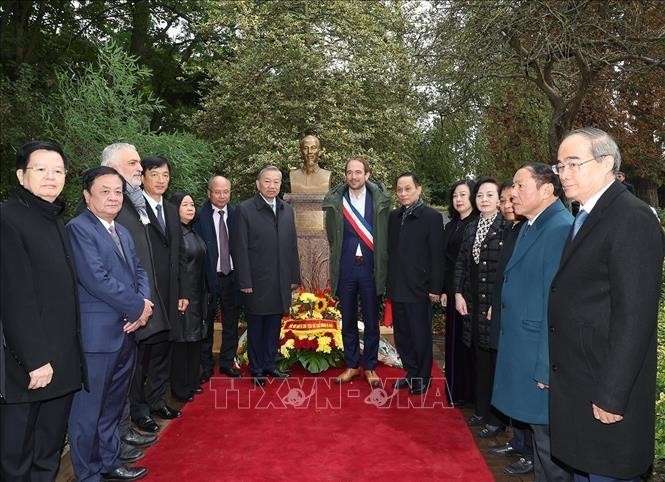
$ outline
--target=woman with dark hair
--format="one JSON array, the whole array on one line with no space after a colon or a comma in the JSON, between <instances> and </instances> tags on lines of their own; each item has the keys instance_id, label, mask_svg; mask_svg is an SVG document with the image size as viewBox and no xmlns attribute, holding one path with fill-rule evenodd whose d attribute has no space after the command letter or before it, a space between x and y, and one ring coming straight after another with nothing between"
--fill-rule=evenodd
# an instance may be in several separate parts
<instances>
[{"instance_id":1,"label":"woman with dark hair","mask_svg":"<svg viewBox=\"0 0 665 482\"><path fill-rule=\"evenodd\" d=\"M445 376L448 389L449 403L462 405L473 401L471 381L471 356L470 351L462 342L462 318L456 313L454 295L454 278L455 266L462 241L462 237L467 225L477 217L475 204L471 196L475 184L472 180L465 179L457 181L451 188L448 211L449 209L450 221L445 225L443 241L444 261L444 290L440 301L446 312L445 345Z\"/></svg>"},{"instance_id":2,"label":"woman with dark hair","mask_svg":"<svg viewBox=\"0 0 665 482\"><path fill-rule=\"evenodd\" d=\"M193 394L202 392L199 382L199 359L201 342L206 334L205 322L208 304L208 297L205 278L205 264L206 247L205 243L191 228L196 215L195 203L191 195L183 192L179 192L170 197L170 202L178 208L183 235L183 246L184 256L181 262L180 269L181 285L185 291L181 296L189 300L189 304L185 310L179 312L178 322L173 324L172 333L174 340L171 365L171 391L174 398L179 401L186 402L193 400Z\"/></svg>"},{"instance_id":3,"label":"woman with dark hair","mask_svg":"<svg viewBox=\"0 0 665 482\"><path fill-rule=\"evenodd\" d=\"M475 403L475 414L468 420L471 426L486 425L479 435L483 437L495 436L505 426L493 412L490 405L493 375L493 367L490 346L491 310L494 287L496 280L496 268L502 251L504 231L508 228L508 223L498 211L499 201L499 183L491 178L481 178L476 184L473 194L480 216L468 224L465 231L455 269L455 303L457 312L463 317L462 336L463 344L471 350L473 387Z\"/></svg>"}]
</instances>

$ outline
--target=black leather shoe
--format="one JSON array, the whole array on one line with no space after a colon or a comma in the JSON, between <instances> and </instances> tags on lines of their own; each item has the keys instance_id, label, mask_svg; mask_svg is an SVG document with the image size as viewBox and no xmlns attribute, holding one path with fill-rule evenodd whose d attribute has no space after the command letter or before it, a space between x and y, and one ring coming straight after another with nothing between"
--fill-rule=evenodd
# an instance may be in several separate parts
<instances>
[{"instance_id":1,"label":"black leather shoe","mask_svg":"<svg viewBox=\"0 0 665 482\"><path fill-rule=\"evenodd\" d=\"M181 417L181 413L179 410L171 408L164 404L160 409L151 411L152 413L160 418L165 419L173 419Z\"/></svg>"},{"instance_id":2,"label":"black leather shoe","mask_svg":"<svg viewBox=\"0 0 665 482\"><path fill-rule=\"evenodd\" d=\"M505 432L505 427L492 425L487 424L477 435L481 438L488 438L495 437L501 433Z\"/></svg>"},{"instance_id":3,"label":"black leather shoe","mask_svg":"<svg viewBox=\"0 0 665 482\"><path fill-rule=\"evenodd\" d=\"M144 447L148 446L152 444L157 441L157 436L152 434L142 434L136 431L130 427L128 431L121 438L121 442L138 447Z\"/></svg>"},{"instance_id":4,"label":"black leather shoe","mask_svg":"<svg viewBox=\"0 0 665 482\"><path fill-rule=\"evenodd\" d=\"M140 479L146 476L148 471L145 467L141 467L121 466L111 472L101 474L102 480L107 481L131 481Z\"/></svg>"},{"instance_id":5,"label":"black leather shoe","mask_svg":"<svg viewBox=\"0 0 665 482\"><path fill-rule=\"evenodd\" d=\"M285 371L280 371L279 369L275 369L271 371L266 371L265 374L266 375L270 377L277 378L285 379L290 377L290 373Z\"/></svg>"},{"instance_id":6,"label":"black leather shoe","mask_svg":"<svg viewBox=\"0 0 665 482\"><path fill-rule=\"evenodd\" d=\"M410 384L408 379L406 378L401 378L396 381L393 385L393 387L397 390L403 389L406 388L410 388Z\"/></svg>"},{"instance_id":7,"label":"black leather shoe","mask_svg":"<svg viewBox=\"0 0 665 482\"><path fill-rule=\"evenodd\" d=\"M212 373L210 372L202 372L199 378L200 383L207 383L210 379L212 375Z\"/></svg>"},{"instance_id":8,"label":"black leather shoe","mask_svg":"<svg viewBox=\"0 0 665 482\"><path fill-rule=\"evenodd\" d=\"M256 376L252 378L252 381L255 386L263 387L265 384L265 378L261 376Z\"/></svg>"},{"instance_id":9,"label":"black leather shoe","mask_svg":"<svg viewBox=\"0 0 665 482\"><path fill-rule=\"evenodd\" d=\"M146 416L134 421L135 425L137 426L139 430L146 432L158 432L160 429L159 425L150 416Z\"/></svg>"},{"instance_id":10,"label":"black leather shoe","mask_svg":"<svg viewBox=\"0 0 665 482\"><path fill-rule=\"evenodd\" d=\"M242 376L242 372L239 370L235 368L231 367L220 366L219 370L221 374L224 374L232 378L238 378Z\"/></svg>"},{"instance_id":11,"label":"black leather shoe","mask_svg":"<svg viewBox=\"0 0 665 482\"><path fill-rule=\"evenodd\" d=\"M431 380L429 379L422 381L421 379L417 379L413 378L411 384L411 388L409 392L412 395L420 395L426 393L429 388L431 384Z\"/></svg>"},{"instance_id":12,"label":"black leather shoe","mask_svg":"<svg viewBox=\"0 0 665 482\"><path fill-rule=\"evenodd\" d=\"M498 456L506 456L516 454L517 450L509 443L505 443L494 447L488 450L490 454Z\"/></svg>"},{"instance_id":13,"label":"black leather shoe","mask_svg":"<svg viewBox=\"0 0 665 482\"><path fill-rule=\"evenodd\" d=\"M179 402L184 403L192 402L194 400L194 396L192 395L187 396L189 397L181 397L174 395L172 395L172 397L175 401Z\"/></svg>"},{"instance_id":14,"label":"black leather shoe","mask_svg":"<svg viewBox=\"0 0 665 482\"><path fill-rule=\"evenodd\" d=\"M194 393L195 395L203 393L203 388L199 386L194 389Z\"/></svg>"},{"instance_id":15,"label":"black leather shoe","mask_svg":"<svg viewBox=\"0 0 665 482\"><path fill-rule=\"evenodd\" d=\"M120 442L120 449L119 460L124 463L130 463L139 460L144 457L144 453L139 449L130 445Z\"/></svg>"},{"instance_id":16,"label":"black leather shoe","mask_svg":"<svg viewBox=\"0 0 665 482\"><path fill-rule=\"evenodd\" d=\"M277 378L288 378L292 375L288 372L284 372L275 368L276 369L263 373L266 375L270 377Z\"/></svg>"},{"instance_id":17,"label":"black leather shoe","mask_svg":"<svg viewBox=\"0 0 665 482\"><path fill-rule=\"evenodd\" d=\"M516 475L521 475L533 472L534 468L533 465L533 461L528 460L522 457L520 459L510 464L504 468L504 473L511 476Z\"/></svg>"},{"instance_id":18,"label":"black leather shoe","mask_svg":"<svg viewBox=\"0 0 665 482\"><path fill-rule=\"evenodd\" d=\"M469 426L474 427L481 426L485 424L485 418L481 416L475 414L469 418L467 422Z\"/></svg>"}]
</instances>

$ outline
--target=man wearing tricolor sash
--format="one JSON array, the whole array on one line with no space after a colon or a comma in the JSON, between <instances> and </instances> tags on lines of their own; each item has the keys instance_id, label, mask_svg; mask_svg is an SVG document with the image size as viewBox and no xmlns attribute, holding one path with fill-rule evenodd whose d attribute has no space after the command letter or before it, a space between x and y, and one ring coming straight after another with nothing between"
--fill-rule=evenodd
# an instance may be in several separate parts
<instances>
[{"instance_id":1,"label":"man wearing tricolor sash","mask_svg":"<svg viewBox=\"0 0 665 482\"><path fill-rule=\"evenodd\" d=\"M342 316L342 331L346 369L335 381L345 384L360 375L360 348L358 328L358 300L361 304L364 327L362 364L365 378L372 387L379 386L380 380L375 370L378 361L379 329L378 315L379 297L385 293L387 258L387 229L391 200L390 196L383 187L368 180L371 171L365 158L354 157L347 161L345 169L346 182L330 190L321 204L325 214L326 231L330 247L330 281L333 292L339 297Z\"/></svg>"}]
</instances>

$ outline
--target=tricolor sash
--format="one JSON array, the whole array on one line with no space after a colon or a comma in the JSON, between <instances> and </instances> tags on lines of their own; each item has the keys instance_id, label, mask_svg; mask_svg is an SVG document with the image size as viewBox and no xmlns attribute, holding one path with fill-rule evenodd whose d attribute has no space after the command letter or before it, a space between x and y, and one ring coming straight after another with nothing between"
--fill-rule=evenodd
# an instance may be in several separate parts
<instances>
[{"instance_id":1,"label":"tricolor sash","mask_svg":"<svg viewBox=\"0 0 665 482\"><path fill-rule=\"evenodd\" d=\"M348 190L344 195L342 201L342 213L345 218L359 237L371 251L374 251L374 245L373 240L372 227L351 203L348 192Z\"/></svg>"}]
</instances>

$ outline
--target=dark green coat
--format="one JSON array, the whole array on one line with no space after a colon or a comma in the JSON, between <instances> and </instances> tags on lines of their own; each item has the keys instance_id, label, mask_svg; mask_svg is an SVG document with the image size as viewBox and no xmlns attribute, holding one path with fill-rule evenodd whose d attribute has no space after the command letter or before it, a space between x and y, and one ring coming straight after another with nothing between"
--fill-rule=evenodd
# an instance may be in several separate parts
<instances>
[{"instance_id":1,"label":"dark green coat","mask_svg":"<svg viewBox=\"0 0 665 482\"><path fill-rule=\"evenodd\" d=\"M375 250L374 251L374 273L377 295L385 294L387 273L388 220L391 206L391 196L383 186L367 180L366 185L373 198L373 217L374 221L373 232ZM342 198L348 184L341 184L329 190L322 203L322 208L325 214L325 227L330 249L329 265L330 271L330 280L332 292L336 294L338 282L344 225L342 210Z\"/></svg>"}]
</instances>

